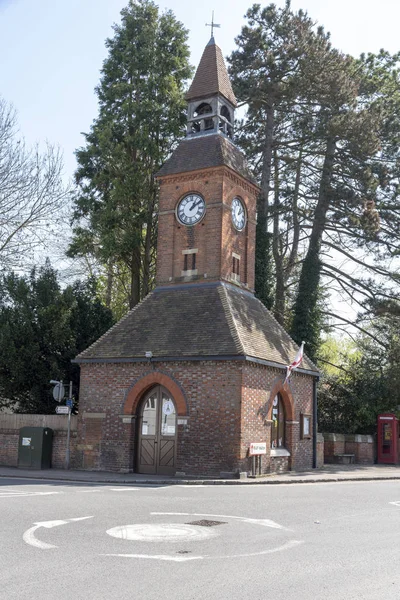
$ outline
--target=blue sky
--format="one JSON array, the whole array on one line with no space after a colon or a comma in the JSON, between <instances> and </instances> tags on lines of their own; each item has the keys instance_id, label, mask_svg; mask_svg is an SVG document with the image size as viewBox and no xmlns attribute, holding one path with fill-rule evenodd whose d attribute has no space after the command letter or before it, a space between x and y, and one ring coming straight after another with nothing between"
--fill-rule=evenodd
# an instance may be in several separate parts
<instances>
[{"instance_id":1,"label":"blue sky","mask_svg":"<svg viewBox=\"0 0 400 600\"><path fill-rule=\"evenodd\" d=\"M112 34L112 23L118 21L120 10L128 3L123 0L0 0L0 94L17 109L21 132L29 143L49 141L60 145L63 150L66 176L72 176L75 167L74 150L82 144L80 132L87 131L97 112L97 105L94 89L99 79L99 70L106 55L104 40ZM357 55L363 51L377 52L382 46L393 53L400 49L398 26L400 19L400 2L396 0L382 0L378 3L367 0L292 0L292 8L308 10L309 15L331 32L333 44L344 51ZM189 41L192 53L192 63L196 66L209 37L209 30L203 25L211 20L211 12L215 9L215 20L223 26L216 31L216 39L226 56L234 48L234 40L244 22L243 15L252 3L245 0L203 0L199 3L182 0L159 0L158 5L163 9L169 7L190 31ZM279 0L276 4L283 5L283 0Z\"/></svg>"}]
</instances>

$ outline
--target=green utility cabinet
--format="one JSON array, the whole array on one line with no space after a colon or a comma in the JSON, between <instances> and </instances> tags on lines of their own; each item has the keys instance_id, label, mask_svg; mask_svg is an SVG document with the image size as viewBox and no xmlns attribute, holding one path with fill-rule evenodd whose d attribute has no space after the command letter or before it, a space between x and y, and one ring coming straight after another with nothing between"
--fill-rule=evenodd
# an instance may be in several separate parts
<instances>
[{"instance_id":1,"label":"green utility cabinet","mask_svg":"<svg viewBox=\"0 0 400 600\"><path fill-rule=\"evenodd\" d=\"M19 437L18 460L18 467L22 468L43 469L51 468L52 445L53 437L53 430L46 427L24 427L20 429Z\"/></svg>"}]
</instances>

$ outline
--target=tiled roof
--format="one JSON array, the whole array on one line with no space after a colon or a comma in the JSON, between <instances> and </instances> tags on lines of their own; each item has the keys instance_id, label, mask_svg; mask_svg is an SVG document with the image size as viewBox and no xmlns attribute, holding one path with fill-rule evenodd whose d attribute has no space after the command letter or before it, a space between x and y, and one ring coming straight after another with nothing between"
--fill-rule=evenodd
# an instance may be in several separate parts
<instances>
[{"instance_id":1,"label":"tiled roof","mask_svg":"<svg viewBox=\"0 0 400 600\"><path fill-rule=\"evenodd\" d=\"M233 143L230 139L223 135L218 133L214 133L196 137L183 139L167 161L163 165L156 175L156 177L193 171L201 169L219 166L227 166L248 180L255 184L257 184L248 166L245 158L242 152Z\"/></svg>"},{"instance_id":2,"label":"tiled roof","mask_svg":"<svg viewBox=\"0 0 400 600\"><path fill-rule=\"evenodd\" d=\"M215 43L214 38L211 38L204 51L192 83L186 95L186 101L209 96L216 93L220 93L235 107L238 105L234 94L231 85L221 50Z\"/></svg>"},{"instance_id":3,"label":"tiled roof","mask_svg":"<svg viewBox=\"0 0 400 600\"><path fill-rule=\"evenodd\" d=\"M91 346L77 357L77 362L93 361L98 360L143 359L146 351L152 351L153 359L196 357L251 357L286 366L292 362L297 352L298 348L290 337L259 300L250 293L235 286L219 282L208 284L158 287L120 321ZM306 356L301 365L302 369L318 372L317 368Z\"/></svg>"}]
</instances>

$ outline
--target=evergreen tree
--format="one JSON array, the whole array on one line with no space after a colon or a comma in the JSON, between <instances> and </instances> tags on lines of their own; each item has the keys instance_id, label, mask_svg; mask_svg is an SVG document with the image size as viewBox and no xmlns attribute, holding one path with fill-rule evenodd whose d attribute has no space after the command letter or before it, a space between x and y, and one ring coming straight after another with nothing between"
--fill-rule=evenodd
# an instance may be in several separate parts
<instances>
[{"instance_id":1,"label":"evergreen tree","mask_svg":"<svg viewBox=\"0 0 400 600\"><path fill-rule=\"evenodd\" d=\"M176 139L182 134L185 123L184 85L191 73L188 59L187 32L170 11L161 14L152 0L131 0L121 14L121 25L114 25L114 36L106 42L109 54L103 65L101 81L96 90L99 100L99 114L92 126L90 133L85 135L86 145L77 151L78 168L76 174L78 189L74 211L75 233L69 252L73 256L88 253L95 256L107 269L106 300L110 306L115 277L126 289L126 303L131 308L149 292L153 284L154 274L158 191L154 175L170 153Z\"/></svg>"},{"instance_id":2,"label":"evergreen tree","mask_svg":"<svg viewBox=\"0 0 400 600\"><path fill-rule=\"evenodd\" d=\"M256 293L270 309L273 303L275 317L283 325L285 313L285 295L284 290L296 261L298 248L299 226L297 212L298 182L293 194L287 194L287 201L293 205L292 218L287 223L286 232L291 231L293 243L288 255L289 244L284 249L279 232L279 223L282 212L280 205L280 196L277 183L279 166L279 149L284 148L288 140L286 113L295 99L301 75L298 68L299 57L305 53L312 27L312 21L301 11L295 15L291 10L289 0L281 10L272 4L262 9L258 3L247 11L248 25L244 26L236 41L238 47L229 58L232 83L238 99L248 105L246 121L238 133L238 143L242 146L259 177L261 189L258 205L258 223L256 243ZM268 226L272 216L273 221L272 234Z\"/></svg>"},{"instance_id":3,"label":"evergreen tree","mask_svg":"<svg viewBox=\"0 0 400 600\"><path fill-rule=\"evenodd\" d=\"M95 294L95 286L91 283L76 282L62 290L58 281L56 272L48 262L44 267L38 270L34 269L29 276L24 277L11 273L3 277L0 283L0 406L9 406L18 412L27 413L54 413L55 406L49 381L53 379L66 381L73 380L74 396L78 398L79 382L79 367L71 363L72 359L102 335L113 323L111 312L100 303Z\"/></svg>"},{"instance_id":4,"label":"evergreen tree","mask_svg":"<svg viewBox=\"0 0 400 600\"><path fill-rule=\"evenodd\" d=\"M247 13L248 22L237 39L238 48L230 58L234 88L239 100L247 104L248 112L237 138L254 166L262 188L259 211L270 237L270 256L256 263L258 283L262 278L261 266L274 275L274 314L278 321L288 327L297 342L305 341L308 354L316 358L321 326L328 317L337 329L348 327L346 319L319 298L334 291L364 311L366 301L395 295L399 279L385 260L396 253L398 225L398 193L400 130L399 119L399 58L383 52L356 60L333 49L328 35L301 11L294 13L288 0L282 10L272 4L262 9L257 3ZM267 246L258 234L257 245ZM343 268L344 260L352 266ZM273 266L268 265L272 255Z\"/></svg>"}]
</instances>

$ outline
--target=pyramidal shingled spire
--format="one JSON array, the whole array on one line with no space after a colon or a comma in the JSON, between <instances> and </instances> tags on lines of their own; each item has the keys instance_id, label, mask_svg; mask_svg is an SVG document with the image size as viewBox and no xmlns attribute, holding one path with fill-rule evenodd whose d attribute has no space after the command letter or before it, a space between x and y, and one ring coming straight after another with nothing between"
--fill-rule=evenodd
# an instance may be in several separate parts
<instances>
[{"instance_id":1,"label":"pyramidal shingled spire","mask_svg":"<svg viewBox=\"0 0 400 600\"><path fill-rule=\"evenodd\" d=\"M190 101L198 98L207 97L218 92L236 108L237 102L231 86L221 49L217 46L213 36L205 48L194 78L190 87L186 95L186 100Z\"/></svg>"}]
</instances>

